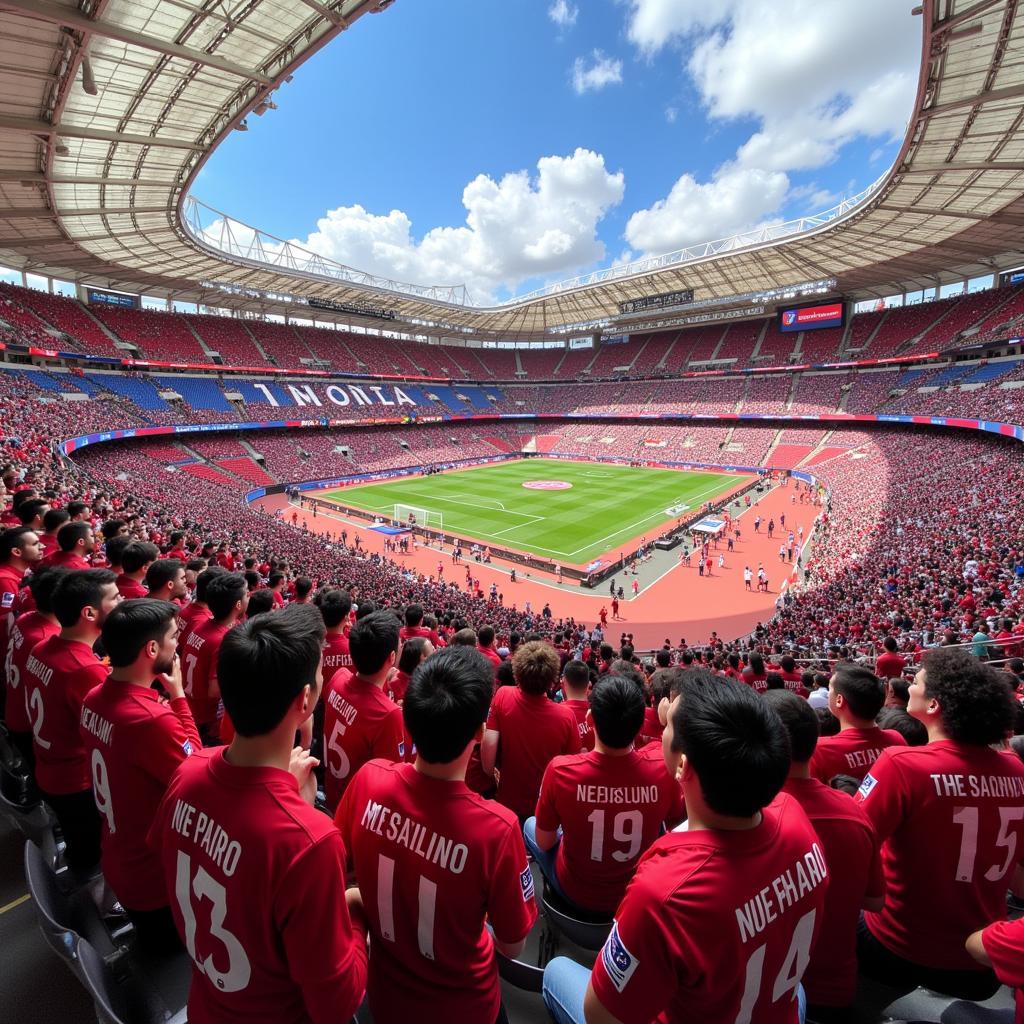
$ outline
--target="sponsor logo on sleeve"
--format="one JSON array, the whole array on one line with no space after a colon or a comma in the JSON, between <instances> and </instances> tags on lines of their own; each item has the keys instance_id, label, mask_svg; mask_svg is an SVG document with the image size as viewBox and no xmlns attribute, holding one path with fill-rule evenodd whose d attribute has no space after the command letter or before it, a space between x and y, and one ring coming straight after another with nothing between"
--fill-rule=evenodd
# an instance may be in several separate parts
<instances>
[{"instance_id":1,"label":"sponsor logo on sleeve","mask_svg":"<svg viewBox=\"0 0 1024 1024\"><path fill-rule=\"evenodd\" d=\"M534 883L532 873L528 864L521 873L520 878L521 889L524 903L527 903L534 899Z\"/></svg>"},{"instance_id":2,"label":"sponsor logo on sleeve","mask_svg":"<svg viewBox=\"0 0 1024 1024\"><path fill-rule=\"evenodd\" d=\"M602 950L602 960L606 973L618 992L622 993L640 962L633 956L622 941L618 931L618 925L616 920Z\"/></svg>"},{"instance_id":3,"label":"sponsor logo on sleeve","mask_svg":"<svg viewBox=\"0 0 1024 1024\"><path fill-rule=\"evenodd\" d=\"M16 596L15 592L8 592L4 591L0 597L0 606L4 609L9 609L13 606Z\"/></svg>"},{"instance_id":4,"label":"sponsor logo on sleeve","mask_svg":"<svg viewBox=\"0 0 1024 1024\"><path fill-rule=\"evenodd\" d=\"M191 742L187 739L182 743L182 748L185 755L187 757L191 756L193 752L193 748Z\"/></svg>"},{"instance_id":5,"label":"sponsor logo on sleeve","mask_svg":"<svg viewBox=\"0 0 1024 1024\"><path fill-rule=\"evenodd\" d=\"M867 798L875 786L878 781L870 773L865 776L859 789L859 794L862 800Z\"/></svg>"},{"instance_id":6,"label":"sponsor logo on sleeve","mask_svg":"<svg viewBox=\"0 0 1024 1024\"><path fill-rule=\"evenodd\" d=\"M398 743L398 753L400 758L404 758L405 754L405 745L404 741Z\"/></svg>"}]
</instances>

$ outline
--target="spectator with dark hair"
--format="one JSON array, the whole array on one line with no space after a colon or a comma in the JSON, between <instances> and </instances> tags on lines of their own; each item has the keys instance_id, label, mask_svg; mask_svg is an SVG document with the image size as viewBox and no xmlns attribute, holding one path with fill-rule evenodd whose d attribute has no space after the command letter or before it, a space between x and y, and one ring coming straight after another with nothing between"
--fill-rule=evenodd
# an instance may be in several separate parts
<instances>
[{"instance_id":1,"label":"spectator with dark hair","mask_svg":"<svg viewBox=\"0 0 1024 1024\"><path fill-rule=\"evenodd\" d=\"M118 589L124 599L139 598L149 596L143 581L150 566L159 559L160 552L156 545L148 542L137 541L128 545L121 554L121 573L117 581Z\"/></svg>"},{"instance_id":2,"label":"spectator with dark hair","mask_svg":"<svg viewBox=\"0 0 1024 1024\"><path fill-rule=\"evenodd\" d=\"M306 576L298 576L294 582L294 603L302 604L311 602L310 596L313 590L313 580Z\"/></svg>"},{"instance_id":3,"label":"spectator with dark hair","mask_svg":"<svg viewBox=\"0 0 1024 1024\"><path fill-rule=\"evenodd\" d=\"M123 553L135 542L125 534L119 534L104 543L103 557L109 568L119 575L121 571Z\"/></svg>"},{"instance_id":4,"label":"spectator with dark hair","mask_svg":"<svg viewBox=\"0 0 1024 1024\"><path fill-rule=\"evenodd\" d=\"M845 663L838 665L829 683L829 709L840 722L840 731L837 736L825 737L818 743L811 765L811 775L825 783L834 775L842 773L863 778L885 747L906 745L901 733L880 728L874 723L884 701L885 685L867 668Z\"/></svg>"},{"instance_id":5,"label":"spectator with dark hair","mask_svg":"<svg viewBox=\"0 0 1024 1024\"><path fill-rule=\"evenodd\" d=\"M424 617L424 609L421 604L414 602L406 606L404 614L404 624L401 629L401 637L402 641L415 637L425 637L430 640L436 649L441 646L441 640L435 629L426 627L423 623ZM476 641L474 637L474 645Z\"/></svg>"},{"instance_id":6,"label":"spectator with dark hair","mask_svg":"<svg viewBox=\"0 0 1024 1024\"><path fill-rule=\"evenodd\" d=\"M512 660L517 688L503 687L494 694L481 747L481 760L483 772L497 781L497 801L512 809L522 821L533 813L543 774L549 762L557 755L577 753L580 749L580 740L576 718L571 710L548 699L548 695L557 685L560 669L559 655L551 645L542 641L533 641L520 646Z\"/></svg>"},{"instance_id":7,"label":"spectator with dark hair","mask_svg":"<svg viewBox=\"0 0 1024 1024\"><path fill-rule=\"evenodd\" d=\"M174 775L151 832L151 844L160 849L166 890L177 895L171 906L177 928L194 960L188 1013L194 1021L309 1021L320 1024L351 1019L364 997L367 963L365 928L349 917L348 900L358 903L358 894L344 891L346 853L341 836L330 820L312 807L315 796L314 760L293 747L295 734L311 715L319 695L323 623L315 608L297 606L247 620L226 635L220 647L217 670L226 709L238 729L230 746L189 758ZM206 831L216 828L224 842L212 844ZM222 950L217 961L207 950ZM212 919L207 900L215 899Z\"/></svg>"},{"instance_id":8,"label":"spectator with dark hair","mask_svg":"<svg viewBox=\"0 0 1024 1024\"><path fill-rule=\"evenodd\" d=\"M483 656L490 662L495 670L502 660L495 647L495 639L496 635L494 627L488 624L480 626L477 635L477 641L478 649Z\"/></svg>"},{"instance_id":9,"label":"spectator with dark hair","mask_svg":"<svg viewBox=\"0 0 1024 1024\"><path fill-rule=\"evenodd\" d=\"M910 680L906 676L886 678L886 694L883 708L893 708L906 711L909 695Z\"/></svg>"},{"instance_id":10,"label":"spectator with dark hair","mask_svg":"<svg viewBox=\"0 0 1024 1024\"><path fill-rule=\"evenodd\" d=\"M658 835L663 825L675 826L683 817L682 792L660 764L642 758L633 746L644 720L645 698L632 682L610 674L597 682L589 698L596 743L592 751L554 758L545 769L535 816L527 819L523 827L527 847L557 894L574 907L600 914L612 914L619 903L638 860Z\"/></svg>"},{"instance_id":11,"label":"spectator with dark hair","mask_svg":"<svg viewBox=\"0 0 1024 1024\"><path fill-rule=\"evenodd\" d=\"M115 518L104 522L101 527L101 535L105 544L117 537L128 537L129 531L125 519Z\"/></svg>"},{"instance_id":12,"label":"spectator with dark hair","mask_svg":"<svg viewBox=\"0 0 1024 1024\"><path fill-rule=\"evenodd\" d=\"M178 643L178 652L181 657L184 644L190 631L213 616L206 602L206 594L209 583L214 577L226 571L219 566L215 564L201 569L196 575L193 596L192 600L181 609L180 616L182 623L182 627Z\"/></svg>"},{"instance_id":13,"label":"spectator with dark hair","mask_svg":"<svg viewBox=\"0 0 1024 1024\"><path fill-rule=\"evenodd\" d=\"M562 671L561 679L564 698L563 705L575 715L582 750L594 750L594 734L590 724L589 714L590 670L584 662L577 660L566 661Z\"/></svg>"},{"instance_id":14,"label":"spectator with dark hair","mask_svg":"<svg viewBox=\"0 0 1024 1024\"><path fill-rule=\"evenodd\" d=\"M767 687L767 676L765 664L762 655L756 651L752 651L748 658L748 664L741 674L742 681L759 693L763 692Z\"/></svg>"},{"instance_id":15,"label":"spectator with dark hair","mask_svg":"<svg viewBox=\"0 0 1024 1024\"><path fill-rule=\"evenodd\" d=\"M991 970L980 968L964 947L965 938L1005 914L1005 898L1015 850L1024 849L1024 764L991 747L1006 738L1014 720L1014 697L999 674L960 648L936 648L926 653L911 689L908 712L925 725L929 739L927 746L886 748L865 778L858 795L882 842L887 896L881 912L867 914L858 939L861 968L887 984L905 987L918 985L964 999L981 1000L990 997L999 985Z\"/></svg>"},{"instance_id":16,"label":"spectator with dark hair","mask_svg":"<svg viewBox=\"0 0 1024 1024\"><path fill-rule=\"evenodd\" d=\"M884 901L884 886L877 837L864 812L846 794L838 792L810 775L809 765L818 741L818 723L814 710L801 698L792 692L772 690L764 698L779 716L790 737L791 761L789 776L782 790L800 803L821 841L831 880L826 895L820 934L803 980L812 1020L826 1022L852 1021L857 984L856 932L861 910L880 911Z\"/></svg>"},{"instance_id":17,"label":"spectator with dark hair","mask_svg":"<svg viewBox=\"0 0 1024 1024\"><path fill-rule=\"evenodd\" d=\"M808 700L809 705L816 710L829 708L829 677L823 673L813 673ZM826 735L823 731L820 735Z\"/></svg>"},{"instance_id":18,"label":"spectator with dark hair","mask_svg":"<svg viewBox=\"0 0 1024 1024\"><path fill-rule=\"evenodd\" d=\"M375 1021L419 1020L425 1024L505 1021L494 950L513 958L519 955L537 914L531 874L515 814L499 804L482 800L464 785L469 757L482 734L493 687L493 669L480 653L461 646L443 650L416 668L407 690L403 710L406 727L418 751L413 765L374 759L365 765L347 788L336 818L351 856L373 942L367 993ZM384 805L391 818L426 830L422 844L404 840L402 832L378 827L372 809ZM405 644L431 645L428 637L410 637ZM424 926L425 892L432 926ZM390 864L387 874L379 865Z\"/></svg>"},{"instance_id":19,"label":"spectator with dark hair","mask_svg":"<svg viewBox=\"0 0 1024 1024\"><path fill-rule=\"evenodd\" d=\"M24 612L16 618L10 633L10 640L5 664L7 697L5 719L12 740L34 777L34 757L30 711L21 684L27 681L27 661L35 646L60 632L60 625L53 611L52 600L53 592L69 571L58 567L47 567L33 572L28 582L35 606L34 610Z\"/></svg>"},{"instance_id":20,"label":"spectator with dark hair","mask_svg":"<svg viewBox=\"0 0 1024 1024\"><path fill-rule=\"evenodd\" d=\"M898 647L896 639L892 636L886 636L883 641L884 652L876 658L875 673L880 679L887 680L900 678L906 663L905 659L897 653Z\"/></svg>"},{"instance_id":21,"label":"spectator with dark hair","mask_svg":"<svg viewBox=\"0 0 1024 1024\"><path fill-rule=\"evenodd\" d=\"M669 708L663 744L665 761L673 777L681 775L687 797L688 828L657 839L640 861L616 914L615 923L589 978L585 968L560 956L545 967L544 1000L556 1021L637 1024L658 1019L668 1021L796 1021L801 979L823 917L827 870L817 835L797 801L782 793L790 765L788 735L777 714L746 685L720 679L706 669L690 669L682 689ZM759 904L757 893L773 892L773 883L800 864L803 874L800 889L794 886L768 908Z\"/></svg>"},{"instance_id":22,"label":"spectator with dark hair","mask_svg":"<svg viewBox=\"0 0 1024 1024\"><path fill-rule=\"evenodd\" d=\"M462 646L478 648L478 640L476 631L468 626L457 630L452 636L450 642L450 646Z\"/></svg>"},{"instance_id":23,"label":"spectator with dark hair","mask_svg":"<svg viewBox=\"0 0 1024 1024\"><path fill-rule=\"evenodd\" d=\"M19 503L15 510L21 525L30 528L41 537L45 529L44 524L45 515L50 509L49 501L39 498L32 498Z\"/></svg>"},{"instance_id":24,"label":"spectator with dark hair","mask_svg":"<svg viewBox=\"0 0 1024 1024\"><path fill-rule=\"evenodd\" d=\"M50 552L44 560L43 564L63 567L70 570L77 570L89 568L88 558L95 549L95 535L90 523L82 521L70 521L61 526L56 535L57 549Z\"/></svg>"},{"instance_id":25,"label":"spectator with dark hair","mask_svg":"<svg viewBox=\"0 0 1024 1024\"><path fill-rule=\"evenodd\" d=\"M284 593L284 588L287 581L284 573L279 571L271 572L268 578L268 588L272 596L272 604L274 608L283 608L285 604Z\"/></svg>"},{"instance_id":26,"label":"spectator with dark hair","mask_svg":"<svg viewBox=\"0 0 1024 1024\"><path fill-rule=\"evenodd\" d=\"M35 531L28 527L16 526L0 532L0 652L6 653L9 635L15 619L21 610L19 606L19 595L26 572L39 564L42 553L39 538ZM4 701L7 694L4 688Z\"/></svg>"},{"instance_id":27,"label":"spectator with dark hair","mask_svg":"<svg viewBox=\"0 0 1024 1024\"><path fill-rule=\"evenodd\" d=\"M92 650L107 617L121 599L116 587L116 577L108 570L89 570L68 573L59 583L51 598L53 612L62 630L37 644L26 661L25 696L33 726L36 785L55 813L65 837L68 864L78 875L87 877L96 870L100 857L100 821L91 790L90 762L79 728L82 704L87 693L106 678L106 669Z\"/></svg>"},{"instance_id":28,"label":"spectator with dark hair","mask_svg":"<svg viewBox=\"0 0 1024 1024\"><path fill-rule=\"evenodd\" d=\"M39 535L43 553L43 560L58 550L57 534L62 526L69 521L70 517L66 509L50 508L43 516L43 533Z\"/></svg>"},{"instance_id":29,"label":"spectator with dark hair","mask_svg":"<svg viewBox=\"0 0 1024 1024\"><path fill-rule=\"evenodd\" d=\"M927 730L923 723L909 714L904 708L882 708L877 717L876 722L880 728L897 732L902 736L908 746L924 746L928 741L928 735Z\"/></svg>"},{"instance_id":30,"label":"spectator with dark hair","mask_svg":"<svg viewBox=\"0 0 1024 1024\"><path fill-rule=\"evenodd\" d=\"M340 668L350 668L352 664L348 638L352 604L351 596L345 589L327 588L318 591L314 598L314 604L319 608L326 627L326 639L322 662L323 671L325 680L331 681Z\"/></svg>"},{"instance_id":31,"label":"spectator with dark hair","mask_svg":"<svg viewBox=\"0 0 1024 1024\"><path fill-rule=\"evenodd\" d=\"M221 693L218 676L218 652L225 636L246 614L249 597L243 577L237 573L230 573L222 570L207 581L205 588L205 597L211 616L192 627L182 646L182 661L186 695L204 745L211 746L220 743L220 731L218 722Z\"/></svg>"},{"instance_id":32,"label":"spectator with dark hair","mask_svg":"<svg viewBox=\"0 0 1024 1024\"><path fill-rule=\"evenodd\" d=\"M179 625L177 604L148 598L120 602L103 623L102 640L110 661L110 675L84 698L80 732L91 761L93 794L102 824L101 870L134 925L138 943L144 951L160 954L181 949L169 905L158 852L147 845L147 835L172 777L181 763L202 745L184 693L180 664L176 651ZM164 704L151 684L158 678L170 701Z\"/></svg>"},{"instance_id":33,"label":"spectator with dark hair","mask_svg":"<svg viewBox=\"0 0 1024 1024\"><path fill-rule=\"evenodd\" d=\"M325 791L328 805L332 810L337 807L346 787L362 765L375 757L400 762L406 754L401 709L387 696L386 687L395 670L399 644L399 621L390 611L376 611L354 623L349 635L349 646L355 674L344 668L338 670L326 686L324 697L324 725Z\"/></svg>"},{"instance_id":34,"label":"spectator with dark hair","mask_svg":"<svg viewBox=\"0 0 1024 1024\"><path fill-rule=\"evenodd\" d=\"M153 599L172 602L179 607L187 595L187 591L184 566L179 560L171 558L162 558L151 563L146 572L145 581L149 596Z\"/></svg>"},{"instance_id":35,"label":"spectator with dark hair","mask_svg":"<svg viewBox=\"0 0 1024 1024\"><path fill-rule=\"evenodd\" d=\"M265 588L258 589L250 593L246 613L247 617L249 617L274 611L277 607L274 600L273 592Z\"/></svg>"}]
</instances>

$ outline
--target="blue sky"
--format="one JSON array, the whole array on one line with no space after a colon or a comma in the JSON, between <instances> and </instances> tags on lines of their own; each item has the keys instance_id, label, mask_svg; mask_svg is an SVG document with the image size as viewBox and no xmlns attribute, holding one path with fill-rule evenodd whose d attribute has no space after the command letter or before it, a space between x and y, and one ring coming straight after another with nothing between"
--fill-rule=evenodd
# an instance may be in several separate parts
<instances>
[{"instance_id":1,"label":"blue sky","mask_svg":"<svg viewBox=\"0 0 1024 1024\"><path fill-rule=\"evenodd\" d=\"M467 284L477 302L499 299L615 261L663 252L771 221L819 211L873 181L894 158L912 104L920 53L920 22L892 0L863 0L858 6L790 0L506 0L400 0L383 13L363 18L310 61L274 96L279 109L248 119L249 130L226 139L192 188L196 196L234 216L362 269L424 284Z\"/></svg>"}]
</instances>

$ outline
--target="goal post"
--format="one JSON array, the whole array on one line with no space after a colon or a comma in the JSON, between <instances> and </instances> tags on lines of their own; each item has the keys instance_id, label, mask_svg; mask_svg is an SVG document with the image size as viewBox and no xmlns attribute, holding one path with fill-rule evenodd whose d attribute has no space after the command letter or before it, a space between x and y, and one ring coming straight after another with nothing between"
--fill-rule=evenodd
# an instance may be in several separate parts
<instances>
[{"instance_id":1,"label":"goal post","mask_svg":"<svg viewBox=\"0 0 1024 1024\"><path fill-rule=\"evenodd\" d=\"M421 528L431 529L443 533L443 513L407 504L395 503L393 517L396 523L405 526L414 525Z\"/></svg>"}]
</instances>

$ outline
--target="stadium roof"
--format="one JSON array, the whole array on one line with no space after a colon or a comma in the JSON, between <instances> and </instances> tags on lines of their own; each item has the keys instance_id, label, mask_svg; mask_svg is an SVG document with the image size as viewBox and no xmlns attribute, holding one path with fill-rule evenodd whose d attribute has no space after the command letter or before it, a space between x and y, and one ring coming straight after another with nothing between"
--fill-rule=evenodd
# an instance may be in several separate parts
<instances>
[{"instance_id":1,"label":"stadium roof","mask_svg":"<svg viewBox=\"0 0 1024 1024\"><path fill-rule=\"evenodd\" d=\"M497 307L468 307L459 288L408 287L297 254L244 230L231 255L213 248L209 221L187 197L190 182L223 137L272 102L273 91L309 57L365 14L384 10L393 0L35 0L0 0L0 263L101 286L229 307L298 312L277 295L386 307L404 321L446 325L423 333L537 339L570 325L600 322L617 314L620 302L693 288L697 299L714 299L834 278L835 292L860 298L946 283L1024 263L1024 6L1015 0L925 0L921 8L923 44L918 92L905 139L893 168L856 203L797 226L810 228L777 241L769 234L740 236L636 266L597 273ZM217 225L221 242L232 235L231 226ZM359 44L357 32L336 46Z\"/></svg>"}]
</instances>

